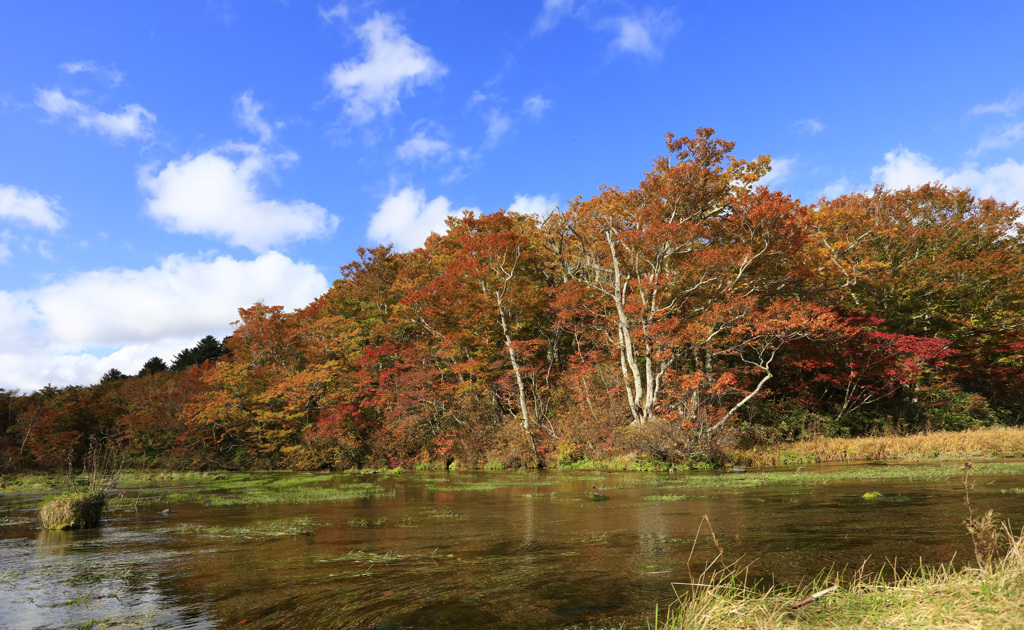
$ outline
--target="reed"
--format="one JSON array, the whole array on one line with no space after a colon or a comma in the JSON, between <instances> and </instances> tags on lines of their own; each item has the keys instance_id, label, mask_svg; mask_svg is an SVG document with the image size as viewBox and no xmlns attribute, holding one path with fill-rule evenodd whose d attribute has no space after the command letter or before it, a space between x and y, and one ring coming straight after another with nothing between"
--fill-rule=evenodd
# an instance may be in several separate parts
<instances>
[{"instance_id":1,"label":"reed","mask_svg":"<svg viewBox=\"0 0 1024 630\"><path fill-rule=\"evenodd\" d=\"M898 572L895 566L875 574L864 574L863 567L848 578L841 572L826 572L802 588L749 585L744 572L720 565L672 588L684 587L662 618L658 611L649 627L658 630L698 630L728 628L759 630L794 629L850 629L1021 628L1024 622L1024 533L1014 533L1007 522L994 522L990 511L978 517L970 503L970 463L964 467L965 504L969 515L963 523L975 546L976 563L949 563L933 567L921 565L914 571Z\"/></svg>"}]
</instances>

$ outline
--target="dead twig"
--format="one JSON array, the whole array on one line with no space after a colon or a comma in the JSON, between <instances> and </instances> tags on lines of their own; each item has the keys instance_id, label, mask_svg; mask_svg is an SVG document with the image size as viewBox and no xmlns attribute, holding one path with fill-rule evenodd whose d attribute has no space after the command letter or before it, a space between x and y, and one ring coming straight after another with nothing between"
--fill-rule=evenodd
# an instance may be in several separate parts
<instances>
[{"instance_id":1,"label":"dead twig","mask_svg":"<svg viewBox=\"0 0 1024 630\"><path fill-rule=\"evenodd\" d=\"M839 588L838 584L813 594L805 599L790 606L789 608L793 610L798 609L811 603L812 603L819 598L831 593Z\"/></svg>"}]
</instances>

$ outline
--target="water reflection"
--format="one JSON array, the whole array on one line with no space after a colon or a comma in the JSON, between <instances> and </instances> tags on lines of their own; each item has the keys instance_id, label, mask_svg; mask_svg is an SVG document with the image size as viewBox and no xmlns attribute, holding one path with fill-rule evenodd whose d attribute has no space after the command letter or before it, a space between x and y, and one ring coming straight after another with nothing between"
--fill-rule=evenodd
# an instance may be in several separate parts
<instances>
[{"instance_id":1,"label":"water reflection","mask_svg":"<svg viewBox=\"0 0 1024 630\"><path fill-rule=\"evenodd\" d=\"M100 529L75 532L41 532L27 524L0 527L0 618L8 628L71 627L99 619L115 627L208 627L475 628L480 627L545 628L604 623L642 625L655 606L672 601L671 581L688 581L724 552L726 561L750 567L751 574L790 583L802 580L829 566L880 567L888 561L938 563L971 552L963 530L962 490L955 480L924 483L841 482L763 485L725 479L715 486L683 487L667 476L637 474L567 475L544 473L454 473L450 476L408 474L377 480L394 495L321 504L209 507L172 503L168 514L158 513L167 503L154 502L148 511L110 514ZM998 494L1019 481L999 477L976 492L974 503L1020 521L1021 496ZM312 535L232 535L237 528L302 516L323 523ZM861 495L870 489L905 498L900 502L866 502ZM588 502L585 492L597 484L611 500ZM335 476L324 484L366 482L362 478ZM701 525L706 514L715 532Z\"/></svg>"}]
</instances>

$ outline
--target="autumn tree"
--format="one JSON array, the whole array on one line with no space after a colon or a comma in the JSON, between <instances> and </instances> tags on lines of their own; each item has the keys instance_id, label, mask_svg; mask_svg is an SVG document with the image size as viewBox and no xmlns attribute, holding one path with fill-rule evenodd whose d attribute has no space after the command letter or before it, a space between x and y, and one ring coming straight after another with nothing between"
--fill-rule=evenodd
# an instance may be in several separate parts
<instances>
[{"instance_id":1,"label":"autumn tree","mask_svg":"<svg viewBox=\"0 0 1024 630\"><path fill-rule=\"evenodd\" d=\"M714 433L772 378L771 366L778 347L796 336L813 335L832 324L827 314L785 302L799 294L810 268L804 261L807 228L804 208L787 196L752 186L770 169L766 156L751 162L730 157L734 143L714 138L711 129L699 129L695 138L668 137L667 146L672 156L659 158L638 188L625 191L607 187L589 201L576 200L552 222L553 237L571 291L575 282L599 302L588 307L591 317L606 320L604 344L615 353L621 371L623 392L635 425L642 425L660 415L677 415L690 422L708 405L701 395L720 394L724 383L733 382L738 372L758 372L751 389L704 426ZM787 311L804 313L791 329L769 313ZM741 353L739 340L752 333L747 348L756 348L754 355ZM773 325L762 328L759 318Z\"/></svg>"}]
</instances>

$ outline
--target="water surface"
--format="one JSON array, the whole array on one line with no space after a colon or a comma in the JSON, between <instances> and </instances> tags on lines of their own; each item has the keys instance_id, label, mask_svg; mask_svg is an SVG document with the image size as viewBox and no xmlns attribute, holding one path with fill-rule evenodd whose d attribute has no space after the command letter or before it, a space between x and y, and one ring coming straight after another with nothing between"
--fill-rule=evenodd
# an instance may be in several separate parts
<instances>
[{"instance_id":1,"label":"water surface","mask_svg":"<svg viewBox=\"0 0 1024 630\"><path fill-rule=\"evenodd\" d=\"M310 504L204 505L172 500L170 488L150 489L137 510L108 511L100 529L71 532L40 532L34 519L40 495L20 494L0 497L0 625L13 628L70 627L102 622L107 627L539 628L644 626L657 604L663 607L674 599L672 582L690 582L723 551L725 560L749 568L750 575L789 584L805 581L828 566L909 567L971 558L971 543L964 530L963 485L951 463L938 468L898 465L877 476L871 466L854 469L863 479L838 479L833 467L804 468L786 483L775 472L658 474L652 473L464 472L405 473L385 476L264 474L257 479L307 488L330 488L372 483L376 496ZM1024 485L1024 479L1005 466L976 476L972 503L1021 524L1024 496L1008 491ZM270 521L287 521L312 518L314 533L291 535L259 530ZM891 501L865 501L863 493L879 490ZM610 499L590 502L586 493L597 489ZM228 490L210 489L206 501Z\"/></svg>"}]
</instances>

